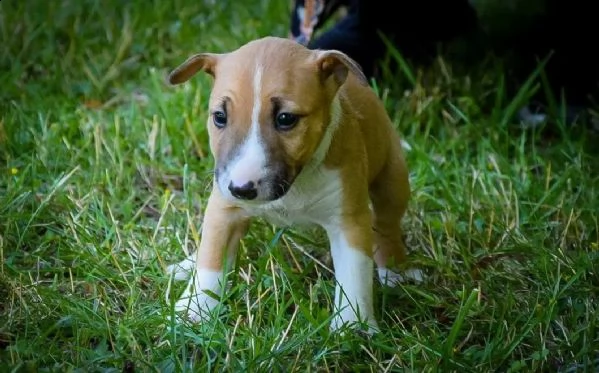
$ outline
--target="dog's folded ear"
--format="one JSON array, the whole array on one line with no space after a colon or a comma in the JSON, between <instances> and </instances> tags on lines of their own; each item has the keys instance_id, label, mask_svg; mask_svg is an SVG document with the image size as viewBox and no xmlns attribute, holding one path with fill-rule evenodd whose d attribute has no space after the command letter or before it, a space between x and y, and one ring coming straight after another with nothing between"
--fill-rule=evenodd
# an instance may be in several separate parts
<instances>
[{"instance_id":1,"label":"dog's folded ear","mask_svg":"<svg viewBox=\"0 0 599 373\"><path fill-rule=\"evenodd\" d=\"M174 85L186 82L199 71L202 70L213 77L216 65L221 56L220 54L210 53L201 53L192 56L171 72L168 77L168 82Z\"/></svg>"},{"instance_id":2,"label":"dog's folded ear","mask_svg":"<svg viewBox=\"0 0 599 373\"><path fill-rule=\"evenodd\" d=\"M369 84L367 79L360 66L357 62L342 52L335 50L323 50L318 52L317 59L317 66L320 72L323 82L332 76L338 85L342 85L345 81L349 72L352 72L360 82L365 85Z\"/></svg>"}]
</instances>

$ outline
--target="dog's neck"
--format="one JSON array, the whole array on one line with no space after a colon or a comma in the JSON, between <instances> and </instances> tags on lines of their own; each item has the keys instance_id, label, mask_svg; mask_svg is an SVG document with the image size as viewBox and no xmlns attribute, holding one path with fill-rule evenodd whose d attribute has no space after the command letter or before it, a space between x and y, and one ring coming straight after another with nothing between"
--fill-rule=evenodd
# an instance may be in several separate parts
<instances>
[{"instance_id":1,"label":"dog's neck","mask_svg":"<svg viewBox=\"0 0 599 373\"><path fill-rule=\"evenodd\" d=\"M298 176L299 177L304 173L309 173L321 166L325 159L330 148L334 135L340 124L342 111L339 91L335 96L331 104L330 115L330 121L320 142L313 156Z\"/></svg>"}]
</instances>

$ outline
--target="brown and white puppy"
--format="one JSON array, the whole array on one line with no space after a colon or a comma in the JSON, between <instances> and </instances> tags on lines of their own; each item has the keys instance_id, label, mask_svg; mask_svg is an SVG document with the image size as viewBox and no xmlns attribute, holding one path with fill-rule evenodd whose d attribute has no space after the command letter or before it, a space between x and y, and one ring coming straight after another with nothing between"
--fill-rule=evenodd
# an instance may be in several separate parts
<instances>
[{"instance_id":1,"label":"brown and white puppy","mask_svg":"<svg viewBox=\"0 0 599 373\"><path fill-rule=\"evenodd\" d=\"M175 307L196 322L219 303L210 293L221 295L225 268L231 268L239 242L247 231L251 216L261 216L275 223L289 225L316 224L324 228L329 238L336 280L335 302L336 310L331 326L334 331L346 323L365 322L372 331L377 328L373 307L373 259L376 263L380 281L391 286L404 278L388 268L405 261L406 254L402 239L401 223L410 195L408 173L400 141L381 102L369 86L358 65L346 55L338 51L314 51L285 38L267 37L249 43L230 53L202 53L192 56L169 75L170 84L184 83L200 70L214 77L209 106L208 126L211 150L216 162L214 183L203 221L201 243L194 257L169 268L176 278L185 278L191 271L195 273ZM405 274L417 281L420 277L420 271L410 270Z\"/></svg>"}]
</instances>

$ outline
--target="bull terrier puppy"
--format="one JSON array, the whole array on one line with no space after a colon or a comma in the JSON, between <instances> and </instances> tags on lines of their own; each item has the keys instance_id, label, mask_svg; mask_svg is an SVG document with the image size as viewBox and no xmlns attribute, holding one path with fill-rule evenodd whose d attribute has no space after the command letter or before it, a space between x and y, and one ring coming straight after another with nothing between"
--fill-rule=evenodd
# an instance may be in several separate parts
<instances>
[{"instance_id":1,"label":"bull terrier puppy","mask_svg":"<svg viewBox=\"0 0 599 373\"><path fill-rule=\"evenodd\" d=\"M224 270L233 266L239 242L246 235L251 217L260 216L276 224L296 226L314 224L321 226L328 236L336 280L335 307L331 330L338 330L345 325L366 325L369 331L376 331L378 327L373 307L373 270L376 262L379 281L391 286L408 277L419 281L421 274L418 270L408 270L403 276L390 269L406 260L401 224L411 193L407 167L399 135L395 131L382 103L370 86L357 63L345 54L334 50L312 50L285 38L268 37L252 41L229 53L200 53L190 57L169 75L168 80L173 85L184 83L201 71L213 77L207 122L211 152L215 160L213 187L207 203L201 233L201 243L196 253L180 264L170 266L169 271L181 280L193 272L186 289L176 304L176 310L196 322L216 306L223 291Z\"/></svg>"}]
</instances>

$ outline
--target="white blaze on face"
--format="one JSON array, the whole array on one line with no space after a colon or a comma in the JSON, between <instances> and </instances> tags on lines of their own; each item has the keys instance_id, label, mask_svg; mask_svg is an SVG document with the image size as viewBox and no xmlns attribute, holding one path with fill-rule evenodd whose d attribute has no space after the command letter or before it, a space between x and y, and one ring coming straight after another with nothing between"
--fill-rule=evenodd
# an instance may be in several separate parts
<instances>
[{"instance_id":1,"label":"white blaze on face","mask_svg":"<svg viewBox=\"0 0 599 373\"><path fill-rule=\"evenodd\" d=\"M259 64L256 69L253 81L253 87L254 101L252 110L251 125L250 130L245 140L242 144L237 154L230 163L228 174L223 179L224 184L221 189L228 190L229 183L238 187L243 186L250 182L254 183L255 187L258 187L258 182L263 176L265 172L267 158L260 132L260 128L259 117L261 109L261 94L262 76L263 68Z\"/></svg>"}]
</instances>

